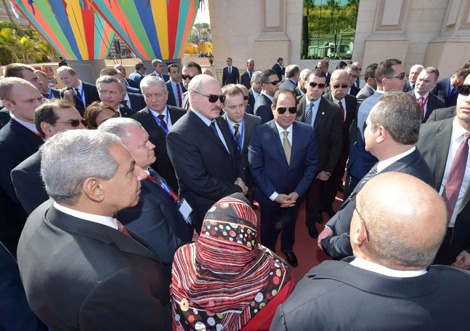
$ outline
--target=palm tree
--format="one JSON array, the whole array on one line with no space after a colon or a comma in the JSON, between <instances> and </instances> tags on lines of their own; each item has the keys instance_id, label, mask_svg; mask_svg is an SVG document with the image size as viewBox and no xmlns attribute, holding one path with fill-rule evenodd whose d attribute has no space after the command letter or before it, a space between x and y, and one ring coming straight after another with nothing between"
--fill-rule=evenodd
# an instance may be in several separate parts
<instances>
[{"instance_id":1,"label":"palm tree","mask_svg":"<svg viewBox=\"0 0 470 331\"><path fill-rule=\"evenodd\" d=\"M16 31L13 29L7 28L3 28L0 32L0 47L4 52L8 54L9 53L11 57L11 63L16 62L18 59L16 52L17 42L18 37L17 39Z\"/></svg>"}]
</instances>

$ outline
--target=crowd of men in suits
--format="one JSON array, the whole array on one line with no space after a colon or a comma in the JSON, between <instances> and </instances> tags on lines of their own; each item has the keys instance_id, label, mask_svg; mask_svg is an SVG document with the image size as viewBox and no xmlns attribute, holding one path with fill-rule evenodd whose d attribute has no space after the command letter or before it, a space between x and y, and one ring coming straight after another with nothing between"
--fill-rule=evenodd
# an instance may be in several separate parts
<instances>
[{"instance_id":1,"label":"crowd of men in suits","mask_svg":"<svg viewBox=\"0 0 470 331\"><path fill-rule=\"evenodd\" d=\"M364 75L365 86L360 88L361 63L353 62L329 73L329 58L319 61L316 68L302 70L297 64L286 65L280 57L270 70L256 71L254 59L248 59L242 76L229 57L220 82L192 60L180 67L175 63L166 66L159 58L151 62L155 72L145 76L145 66L140 61L128 78L124 65L104 68L94 85L80 80L75 69L63 65L56 71L65 88L57 90L49 86L46 74L23 64L9 64L0 80L0 152L3 156L0 165L0 256L4 254L0 265L8 267L13 293L20 299L8 309L21 311L11 323L26 329L46 329L36 316L52 330L91 329L171 328L170 292L171 268L176 249L197 239L205 214L218 200L239 191L252 203L257 202L261 213L261 243L273 251L281 233L281 250L291 267L299 265L294 251L296 219L301 204L305 201L307 231L325 253L337 260L355 255L356 259L323 263L304 277L287 302L278 309L273 329L347 326L351 317L365 312L335 310L343 319L324 319L317 301L334 282L345 284L344 291L336 289L328 295L333 303L344 295L353 307L373 293L378 297L367 304L370 310L377 310L377 319L369 319L367 329L395 323L380 314L380 306L396 305L395 298L430 297L458 292L456 286L446 282L469 282L469 274L447 267L429 267L433 262L470 270L469 182L468 141L470 134L470 68L460 68L450 77L440 78L437 67L411 66L408 81L401 60L389 59L367 66ZM84 110L98 100L115 110L120 117L107 119L95 130L85 130ZM412 278L399 284L418 293L394 292L397 285L385 277ZM457 326L462 325L461 307L445 318ZM337 191L344 191L344 202L338 211L332 210ZM319 235L316 223L323 223L323 211L332 217ZM444 321L432 318L424 320L422 326L445 325ZM402 314L417 307L403 305L396 312ZM372 287L359 282L363 278L372 280ZM9 254L7 248L18 260L19 270ZM413 325L406 317L402 327ZM310 283L318 277L322 283Z\"/></svg>"}]
</instances>

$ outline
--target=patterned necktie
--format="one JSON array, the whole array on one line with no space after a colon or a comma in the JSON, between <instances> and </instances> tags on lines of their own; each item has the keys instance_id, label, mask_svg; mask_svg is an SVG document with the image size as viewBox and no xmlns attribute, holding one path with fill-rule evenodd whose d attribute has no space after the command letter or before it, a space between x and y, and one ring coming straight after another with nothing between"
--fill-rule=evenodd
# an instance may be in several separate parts
<instances>
[{"instance_id":1,"label":"patterned necktie","mask_svg":"<svg viewBox=\"0 0 470 331\"><path fill-rule=\"evenodd\" d=\"M228 70L229 75L231 76L231 67L229 67Z\"/></svg>"},{"instance_id":2,"label":"patterned necktie","mask_svg":"<svg viewBox=\"0 0 470 331\"><path fill-rule=\"evenodd\" d=\"M344 124L344 110L341 100L339 102L340 109L341 111L341 115L342 121Z\"/></svg>"},{"instance_id":3,"label":"patterned necktie","mask_svg":"<svg viewBox=\"0 0 470 331\"><path fill-rule=\"evenodd\" d=\"M235 139L236 139L237 145L241 144L240 143L240 136L239 127L240 125L238 123L233 126Z\"/></svg>"},{"instance_id":4,"label":"patterned necktie","mask_svg":"<svg viewBox=\"0 0 470 331\"><path fill-rule=\"evenodd\" d=\"M291 153L291 151L292 147L290 142L288 139L288 137L289 131L283 131L284 138L283 139L283 148L286 158L288 165L290 165Z\"/></svg>"},{"instance_id":5,"label":"patterned necktie","mask_svg":"<svg viewBox=\"0 0 470 331\"><path fill-rule=\"evenodd\" d=\"M305 118L304 122L310 125L312 124L313 112L313 103L314 102L310 103L310 106L305 117Z\"/></svg>"},{"instance_id":6,"label":"patterned necktie","mask_svg":"<svg viewBox=\"0 0 470 331\"><path fill-rule=\"evenodd\" d=\"M470 137L470 132L466 132L463 136L464 138L463 142L459 146L456 153L453 161L451 167L442 195L446 203L447 209L448 221L449 223L453 214L458 198L460 190L465 173L468 156L469 149L468 145L468 141Z\"/></svg>"},{"instance_id":7,"label":"patterned necktie","mask_svg":"<svg viewBox=\"0 0 470 331\"><path fill-rule=\"evenodd\" d=\"M132 237L127 230L123 225L123 224L119 222L116 218L113 218L116 223L118 226L118 231L119 231L123 233L131 238L132 238Z\"/></svg>"},{"instance_id":8,"label":"patterned necktie","mask_svg":"<svg viewBox=\"0 0 470 331\"><path fill-rule=\"evenodd\" d=\"M371 169L361 180L354 190L354 191L358 191L372 178L378 173L377 168L377 164L375 164Z\"/></svg>"},{"instance_id":9,"label":"patterned necktie","mask_svg":"<svg viewBox=\"0 0 470 331\"><path fill-rule=\"evenodd\" d=\"M164 119L165 115L161 114L156 117L160 120L162 128L165 130L163 131L165 131L169 130L167 129L167 125Z\"/></svg>"}]
</instances>

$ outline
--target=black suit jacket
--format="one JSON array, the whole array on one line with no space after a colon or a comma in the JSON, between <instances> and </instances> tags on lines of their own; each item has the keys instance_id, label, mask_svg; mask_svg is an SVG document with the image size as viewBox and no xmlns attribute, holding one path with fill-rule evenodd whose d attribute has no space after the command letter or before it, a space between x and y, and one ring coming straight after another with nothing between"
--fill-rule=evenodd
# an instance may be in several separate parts
<instances>
[{"instance_id":1,"label":"black suit jacket","mask_svg":"<svg viewBox=\"0 0 470 331\"><path fill-rule=\"evenodd\" d=\"M434 111L435 109L444 108L445 106L445 102L442 98L435 95L431 93L429 93L429 95L426 108L426 112L424 118L423 123L426 123L431 115ZM416 96L413 90L412 90L408 92L409 95L416 99Z\"/></svg>"},{"instance_id":2,"label":"black suit jacket","mask_svg":"<svg viewBox=\"0 0 470 331\"><path fill-rule=\"evenodd\" d=\"M9 122L11 118L9 110L3 107L0 110L0 129L4 126Z\"/></svg>"},{"instance_id":3,"label":"black suit jacket","mask_svg":"<svg viewBox=\"0 0 470 331\"><path fill-rule=\"evenodd\" d=\"M254 115L259 116L261 119L263 124L273 119L272 108L271 110L272 101L264 94L260 94L256 100L254 106L253 111Z\"/></svg>"},{"instance_id":4,"label":"black suit jacket","mask_svg":"<svg viewBox=\"0 0 470 331\"><path fill-rule=\"evenodd\" d=\"M427 123L433 122L455 117L456 113L456 106L451 106L451 107L436 109L432 112L428 118Z\"/></svg>"},{"instance_id":5,"label":"black suit jacket","mask_svg":"<svg viewBox=\"0 0 470 331\"><path fill-rule=\"evenodd\" d=\"M174 200L161 187L158 183L149 178L141 181L141 191L137 205L120 211L116 213L116 218L129 229L135 232L150 244L157 254L161 261L165 264L168 269L168 274L171 275L171 267L176 250L181 246L192 241L193 227L185 221ZM160 179L164 181L153 169L149 169L151 175L156 179Z\"/></svg>"},{"instance_id":6,"label":"black suit jacket","mask_svg":"<svg viewBox=\"0 0 470 331\"><path fill-rule=\"evenodd\" d=\"M241 84L242 84L249 90L251 87L251 79L249 75L248 71L247 71L241 75Z\"/></svg>"},{"instance_id":7,"label":"black suit jacket","mask_svg":"<svg viewBox=\"0 0 470 331\"><path fill-rule=\"evenodd\" d=\"M324 252L335 259L340 259L352 255L352 249L350 244L349 235L350 223L354 212L354 208L349 199L344 201L338 212L325 224L333 231L334 236L325 238L321 242ZM420 179L433 187L434 181L430 168L417 149L415 151L393 163L379 173L392 172L399 172L408 174ZM367 181L361 180L355 188L353 192L359 192Z\"/></svg>"},{"instance_id":8,"label":"black suit jacket","mask_svg":"<svg viewBox=\"0 0 470 331\"><path fill-rule=\"evenodd\" d=\"M353 85L350 90L350 91L349 95L354 96L356 96L360 91L361 90L357 87Z\"/></svg>"},{"instance_id":9,"label":"black suit jacket","mask_svg":"<svg viewBox=\"0 0 470 331\"><path fill-rule=\"evenodd\" d=\"M150 166L157 171L159 175L163 177L171 188L176 192L178 192L178 183L173 166L168 156L166 141L167 137L163 129L158 124L151 113L147 106L145 108L133 115L132 118L141 123L149 135L149 139L155 146L155 151L156 161ZM186 112L184 109L170 106L167 106L172 125L173 126Z\"/></svg>"},{"instance_id":10,"label":"black suit jacket","mask_svg":"<svg viewBox=\"0 0 470 331\"><path fill-rule=\"evenodd\" d=\"M196 220L196 228L199 232L206 212L213 204L222 198L236 192L241 192L241 188L234 183L238 177L245 179L241 157L225 120L219 117L216 122L223 135L229 151L229 153L222 142L214 133L198 116L194 111L190 110L171 128L167 138L168 155L175 168L180 188L180 198L186 198L193 209Z\"/></svg>"},{"instance_id":11,"label":"black suit jacket","mask_svg":"<svg viewBox=\"0 0 470 331\"><path fill-rule=\"evenodd\" d=\"M11 177L17 196L25 211L29 214L40 205L44 202L49 199L49 197L45 189L40 172L41 152L39 150L22 162L11 171Z\"/></svg>"},{"instance_id":12,"label":"black suit jacket","mask_svg":"<svg viewBox=\"0 0 470 331\"><path fill-rule=\"evenodd\" d=\"M140 330L171 329L171 313L169 307L169 280L160 261L151 248L143 239L129 230L132 238L110 227L88 221L63 213L52 206L49 200L36 209L29 217L19 242L18 261L21 276L28 300L33 311L51 330Z\"/></svg>"},{"instance_id":13,"label":"black suit jacket","mask_svg":"<svg viewBox=\"0 0 470 331\"><path fill-rule=\"evenodd\" d=\"M171 80L167 81L169 82L166 82L168 92L168 96L167 105L177 107L177 103L175 98L174 93L171 82ZM179 84L181 88L181 103L183 103L183 93L187 91L186 90L183 86L181 82L177 84Z\"/></svg>"},{"instance_id":14,"label":"black suit jacket","mask_svg":"<svg viewBox=\"0 0 470 331\"><path fill-rule=\"evenodd\" d=\"M321 97L321 99L316 116L314 120L314 128L317 141L318 161L318 168L317 173L324 171L333 173L340 156L342 147L342 125L341 114L339 106ZM301 122L305 121L306 96L304 94L300 99L297 109L297 120Z\"/></svg>"},{"instance_id":15,"label":"black suit jacket","mask_svg":"<svg viewBox=\"0 0 470 331\"><path fill-rule=\"evenodd\" d=\"M444 99L445 103L445 107L448 107L455 106L460 89L460 87L458 87L456 92L452 95L451 96L449 92L450 84L451 86L449 77L445 78L439 79L436 85L430 92Z\"/></svg>"},{"instance_id":16,"label":"black suit jacket","mask_svg":"<svg viewBox=\"0 0 470 331\"><path fill-rule=\"evenodd\" d=\"M123 118L124 117L130 117L136 113L137 111L138 110L131 109L127 107L121 106L119 106L119 110L121 113Z\"/></svg>"},{"instance_id":17,"label":"black suit jacket","mask_svg":"<svg viewBox=\"0 0 470 331\"><path fill-rule=\"evenodd\" d=\"M133 80L129 78L125 78L125 79L130 87L136 88L140 90L140 87L138 83L137 83Z\"/></svg>"},{"instance_id":18,"label":"black suit jacket","mask_svg":"<svg viewBox=\"0 0 470 331\"><path fill-rule=\"evenodd\" d=\"M351 259L341 261L326 261L311 270L299 281L288 299L277 308L270 330L311 330L313 325L318 330L416 330L424 331L435 330L467 330L470 288L461 284L470 284L470 275L465 271L445 266L431 266L426 274L417 277L401 278L390 277L350 265Z\"/></svg>"},{"instance_id":19,"label":"black suit jacket","mask_svg":"<svg viewBox=\"0 0 470 331\"><path fill-rule=\"evenodd\" d=\"M146 104L144 98L142 94L132 93L128 93L130 104L130 108L135 111L137 111L141 110L146 107Z\"/></svg>"},{"instance_id":20,"label":"black suit jacket","mask_svg":"<svg viewBox=\"0 0 470 331\"><path fill-rule=\"evenodd\" d=\"M342 130L343 146L342 151L349 154L350 134L350 127L353 121L356 116L357 108L357 99L350 95L346 95L342 102L346 104L346 117L343 123ZM324 94L325 99L326 99L333 103L333 97L331 93Z\"/></svg>"},{"instance_id":21,"label":"black suit jacket","mask_svg":"<svg viewBox=\"0 0 470 331\"><path fill-rule=\"evenodd\" d=\"M239 72L237 67L232 66L231 76L230 74L229 76L228 67L223 68L222 85L223 86L230 84L238 84L240 80L240 77Z\"/></svg>"},{"instance_id":22,"label":"black suit jacket","mask_svg":"<svg viewBox=\"0 0 470 331\"><path fill-rule=\"evenodd\" d=\"M452 130L452 125L454 118L449 118L444 120L425 124L421 128L418 143L419 148L432 171L436 191L440 190L442 183L450 145ZM449 259L453 261L458 254L463 250L470 252L470 225L469 221L470 217L470 184L464 195L463 200L458 211L457 217L454 225Z\"/></svg>"},{"instance_id":23,"label":"black suit jacket","mask_svg":"<svg viewBox=\"0 0 470 331\"><path fill-rule=\"evenodd\" d=\"M82 82L83 86L83 91L85 95L85 100L86 106L84 106L82 100L81 102L75 94L74 93L73 101L74 99L75 108L79 111L83 118L84 111L89 105L95 101L99 101L100 100L98 92L96 86L85 82ZM64 92L70 88L65 88L60 91L61 93L61 98L64 98Z\"/></svg>"},{"instance_id":24,"label":"black suit jacket","mask_svg":"<svg viewBox=\"0 0 470 331\"><path fill-rule=\"evenodd\" d=\"M281 80L282 82L283 76L285 73L285 68L281 68L281 67L277 62L273 65L272 69L277 73L280 82Z\"/></svg>"},{"instance_id":25,"label":"black suit jacket","mask_svg":"<svg viewBox=\"0 0 470 331\"><path fill-rule=\"evenodd\" d=\"M251 87L248 91L248 97L249 95L248 104L250 105L252 110L254 111L255 98L254 97L252 88Z\"/></svg>"}]
</instances>

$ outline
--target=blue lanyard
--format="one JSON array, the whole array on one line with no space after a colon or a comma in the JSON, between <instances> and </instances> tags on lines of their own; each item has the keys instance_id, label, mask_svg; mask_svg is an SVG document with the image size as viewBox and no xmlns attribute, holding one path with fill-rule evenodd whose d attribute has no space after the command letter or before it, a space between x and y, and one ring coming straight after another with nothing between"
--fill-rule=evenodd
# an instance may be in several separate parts
<instances>
[{"instance_id":1,"label":"blue lanyard","mask_svg":"<svg viewBox=\"0 0 470 331\"><path fill-rule=\"evenodd\" d=\"M152 115L156 121L159 126L163 129L166 135L168 134L168 129L166 129L163 127L161 121L154 115L153 111L150 110L150 107L149 110ZM169 119L169 115L168 108L166 108L166 115L167 119ZM168 128L168 124L167 127Z\"/></svg>"},{"instance_id":2,"label":"blue lanyard","mask_svg":"<svg viewBox=\"0 0 470 331\"><path fill-rule=\"evenodd\" d=\"M83 103L83 84L82 82L82 87L80 93L80 95L76 95L79 100Z\"/></svg>"},{"instance_id":3,"label":"blue lanyard","mask_svg":"<svg viewBox=\"0 0 470 331\"><path fill-rule=\"evenodd\" d=\"M227 122L228 126L236 144L237 144L238 149L241 151L242 147L243 136L244 132L244 120L243 118L242 123L240 138L240 142L237 142L236 138L234 134L231 126L227 119Z\"/></svg>"}]
</instances>

